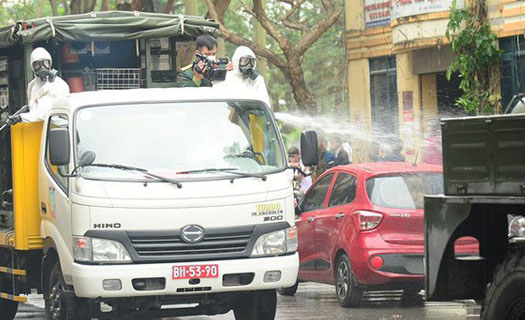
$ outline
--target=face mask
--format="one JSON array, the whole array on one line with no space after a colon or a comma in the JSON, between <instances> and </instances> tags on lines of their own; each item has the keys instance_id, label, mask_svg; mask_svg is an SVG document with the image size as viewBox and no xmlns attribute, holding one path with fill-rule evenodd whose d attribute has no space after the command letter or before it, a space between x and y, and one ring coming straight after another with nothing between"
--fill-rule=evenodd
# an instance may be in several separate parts
<instances>
[{"instance_id":1,"label":"face mask","mask_svg":"<svg viewBox=\"0 0 525 320\"><path fill-rule=\"evenodd\" d=\"M47 81L52 82L55 80L57 72L56 70L51 69L51 62L48 60L45 60L41 61L37 61L33 62L32 66L35 73L42 81Z\"/></svg>"},{"instance_id":2,"label":"face mask","mask_svg":"<svg viewBox=\"0 0 525 320\"><path fill-rule=\"evenodd\" d=\"M53 69L50 70L45 68L42 68L34 73L43 81L47 81L52 82L55 80L57 73L57 71Z\"/></svg>"},{"instance_id":3,"label":"face mask","mask_svg":"<svg viewBox=\"0 0 525 320\"><path fill-rule=\"evenodd\" d=\"M243 78L247 79L248 78L252 78L253 72L254 74L256 60L254 57L248 56L244 56L239 59L239 69L243 75Z\"/></svg>"}]
</instances>

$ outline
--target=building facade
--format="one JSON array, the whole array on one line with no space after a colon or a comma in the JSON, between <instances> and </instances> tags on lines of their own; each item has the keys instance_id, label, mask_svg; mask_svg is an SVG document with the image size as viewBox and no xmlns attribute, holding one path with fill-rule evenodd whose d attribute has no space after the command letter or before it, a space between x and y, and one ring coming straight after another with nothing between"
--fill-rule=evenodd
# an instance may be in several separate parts
<instances>
[{"instance_id":1,"label":"building facade","mask_svg":"<svg viewBox=\"0 0 525 320\"><path fill-rule=\"evenodd\" d=\"M352 124L362 133L352 140L355 152L354 162L369 161L373 143L384 140L387 136L398 136L403 142L403 154L408 162L421 162L425 151L424 139L430 135L433 124L440 118L465 115L462 110L454 106L454 102L462 93L459 87L459 79L456 74L448 81L445 74L453 59L445 34L449 18L452 0L346 0L345 4L348 71L349 105ZM498 36L498 45L504 52L501 65L502 79L501 93L504 106L516 92L525 92L525 2L510 0L486 0L490 27ZM464 0L455 0L458 8L465 5Z\"/></svg>"}]
</instances>

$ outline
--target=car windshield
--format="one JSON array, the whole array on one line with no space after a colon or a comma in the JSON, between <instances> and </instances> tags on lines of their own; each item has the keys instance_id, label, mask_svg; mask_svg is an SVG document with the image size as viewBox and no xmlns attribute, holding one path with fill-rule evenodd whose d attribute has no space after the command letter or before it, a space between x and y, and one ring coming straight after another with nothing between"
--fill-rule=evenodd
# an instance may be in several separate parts
<instances>
[{"instance_id":1,"label":"car windshield","mask_svg":"<svg viewBox=\"0 0 525 320\"><path fill-rule=\"evenodd\" d=\"M424 205L424 195L431 195L443 193L443 182L442 173L416 173L375 177L369 178L366 182L366 186L367 194L371 202L375 205L383 207L405 209L422 209Z\"/></svg>"},{"instance_id":2,"label":"car windshield","mask_svg":"<svg viewBox=\"0 0 525 320\"><path fill-rule=\"evenodd\" d=\"M272 118L263 104L253 101L223 102L179 102L87 107L79 110L76 116L76 150L77 164L81 155L86 151L93 151L96 155L95 165L80 168L79 172L84 178L101 179L145 179L146 175L141 170L121 170L122 166L136 167L155 174L178 179L232 176L233 173L264 174L284 169L285 165L283 149Z\"/></svg>"}]
</instances>

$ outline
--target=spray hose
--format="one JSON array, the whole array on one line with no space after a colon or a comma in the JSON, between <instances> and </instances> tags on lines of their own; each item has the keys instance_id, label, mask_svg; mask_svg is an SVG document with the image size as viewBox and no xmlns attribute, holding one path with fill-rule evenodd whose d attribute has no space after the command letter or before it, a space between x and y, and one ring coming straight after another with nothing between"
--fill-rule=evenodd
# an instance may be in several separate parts
<instances>
[{"instance_id":1,"label":"spray hose","mask_svg":"<svg viewBox=\"0 0 525 320\"><path fill-rule=\"evenodd\" d=\"M29 108L28 105L25 105L17 111L12 115L10 116L16 116L22 113L27 112ZM9 125L6 121L0 128L0 132L1 132Z\"/></svg>"}]
</instances>

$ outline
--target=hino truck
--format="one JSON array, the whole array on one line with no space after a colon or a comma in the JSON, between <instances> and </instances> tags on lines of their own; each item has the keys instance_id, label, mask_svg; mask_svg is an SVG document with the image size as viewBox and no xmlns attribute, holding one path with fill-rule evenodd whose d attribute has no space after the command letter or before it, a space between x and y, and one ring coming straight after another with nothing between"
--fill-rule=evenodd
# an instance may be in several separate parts
<instances>
[{"instance_id":1,"label":"hino truck","mask_svg":"<svg viewBox=\"0 0 525 320\"><path fill-rule=\"evenodd\" d=\"M156 70L165 63L155 58L164 55L175 69L175 40L190 40L199 34L213 32L214 25L203 19L133 13L111 12L35 21L0 31L0 55L0 92L8 103L2 105L2 117L19 109L24 104L24 95L20 91L31 76L28 60L33 41L45 46L52 54L62 76L80 78L84 91L47 101L52 107L43 122L19 123L0 133L0 313L2 319L14 319L19 304L31 293L44 293L46 319L144 319L174 316L223 314L233 309L236 319L274 319L276 307L276 289L293 286L297 280L298 260L292 186L293 172L288 169L283 143L270 108L253 92L220 90L213 88L169 88L176 79L171 72ZM115 36L120 31L121 39L115 42L102 37ZM107 41L108 47L97 46L97 41ZM118 65L108 70L110 61ZM84 43L74 44L71 37ZM154 37L168 37L166 42Z\"/></svg>"},{"instance_id":2,"label":"hino truck","mask_svg":"<svg viewBox=\"0 0 525 320\"><path fill-rule=\"evenodd\" d=\"M521 114L492 116L449 119L442 120L443 156L445 195L425 197L425 275L426 295L428 300L439 301L458 299L474 299L482 304L481 318L486 320L505 319L525 319L525 220L524 216L525 210L525 116ZM475 238L479 244L479 254L466 256L455 251L455 245L466 237Z\"/></svg>"}]
</instances>

